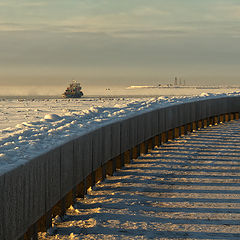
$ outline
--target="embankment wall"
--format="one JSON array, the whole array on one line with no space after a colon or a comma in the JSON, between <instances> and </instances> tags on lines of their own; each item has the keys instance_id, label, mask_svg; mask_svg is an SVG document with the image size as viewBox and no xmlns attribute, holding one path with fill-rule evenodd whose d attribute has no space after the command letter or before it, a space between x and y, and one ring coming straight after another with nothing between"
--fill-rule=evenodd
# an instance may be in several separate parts
<instances>
[{"instance_id":1,"label":"embankment wall","mask_svg":"<svg viewBox=\"0 0 240 240\"><path fill-rule=\"evenodd\" d=\"M44 231L51 226L51 219L58 214L64 214L65 210L70 206L76 197L82 197L86 192L87 188L94 185L96 182L105 178L107 174L111 175L116 170L148 150L161 143L200 128L237 118L239 118L240 106L240 97L227 97L215 98L171 105L147 112L104 126L64 144L8 172L3 173L0 177L0 240L29 239L37 239L37 231Z\"/></svg>"}]
</instances>

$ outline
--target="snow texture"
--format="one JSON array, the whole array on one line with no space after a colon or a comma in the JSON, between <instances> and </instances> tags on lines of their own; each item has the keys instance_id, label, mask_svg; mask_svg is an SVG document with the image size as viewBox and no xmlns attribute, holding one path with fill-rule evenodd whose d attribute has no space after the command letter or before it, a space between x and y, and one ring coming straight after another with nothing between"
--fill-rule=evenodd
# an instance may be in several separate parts
<instances>
[{"instance_id":1,"label":"snow texture","mask_svg":"<svg viewBox=\"0 0 240 240\"><path fill-rule=\"evenodd\" d=\"M240 174L240 120L203 129L166 144L137 159L115 174L89 191L85 199L77 199L75 205L70 207L62 220L58 216L54 221L53 228L49 229L48 233L39 233L40 240L87 239L187 239L240 239Z\"/></svg>"},{"instance_id":2,"label":"snow texture","mask_svg":"<svg viewBox=\"0 0 240 240\"><path fill-rule=\"evenodd\" d=\"M129 97L93 98L71 99L0 99L0 174L14 168L19 165L60 145L97 128L106 124L116 121L138 114L168 105L215 97L221 97L229 95L240 95L236 92L225 94L203 94L203 96L195 96L189 97L185 96L171 97L143 97L139 98Z\"/></svg>"}]
</instances>

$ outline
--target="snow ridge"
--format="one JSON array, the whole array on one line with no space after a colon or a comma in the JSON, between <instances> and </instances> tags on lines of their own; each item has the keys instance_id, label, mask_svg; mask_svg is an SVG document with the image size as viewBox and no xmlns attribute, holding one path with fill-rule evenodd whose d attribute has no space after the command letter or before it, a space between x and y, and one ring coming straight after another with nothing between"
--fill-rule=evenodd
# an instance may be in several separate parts
<instances>
[{"instance_id":1,"label":"snow ridge","mask_svg":"<svg viewBox=\"0 0 240 240\"><path fill-rule=\"evenodd\" d=\"M221 94L217 95L205 94L201 96L189 97L163 97L141 98L122 98L102 99L96 100L90 99L82 101L80 100L73 100L69 101L65 100L48 99L39 101L35 100L34 104L30 102L21 103L21 112L27 112L28 118L22 119L28 121L23 121L12 127L5 128L0 131L0 172L5 171L9 168L13 168L17 164L22 164L31 159L60 145L97 128L106 124L148 111L169 105L210 98L211 97L221 97L229 95L237 95L240 93L234 93L230 94ZM10 117L7 121L11 121L11 117L16 114L16 108L7 113ZM8 109L7 105L16 105L16 103L4 102L5 109ZM30 119L28 115L32 115Z\"/></svg>"}]
</instances>

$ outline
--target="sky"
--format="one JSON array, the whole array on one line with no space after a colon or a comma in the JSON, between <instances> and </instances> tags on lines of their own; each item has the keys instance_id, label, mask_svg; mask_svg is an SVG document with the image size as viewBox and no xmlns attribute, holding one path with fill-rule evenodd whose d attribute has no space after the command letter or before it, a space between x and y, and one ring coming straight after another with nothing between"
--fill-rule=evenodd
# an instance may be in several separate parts
<instances>
[{"instance_id":1,"label":"sky","mask_svg":"<svg viewBox=\"0 0 240 240\"><path fill-rule=\"evenodd\" d=\"M240 84L240 0L234 0L135 0L0 0L0 85L63 85L73 78L80 81L83 85L105 86L120 85L149 85L172 82L175 76L185 79L187 83L211 85L218 84Z\"/></svg>"}]
</instances>

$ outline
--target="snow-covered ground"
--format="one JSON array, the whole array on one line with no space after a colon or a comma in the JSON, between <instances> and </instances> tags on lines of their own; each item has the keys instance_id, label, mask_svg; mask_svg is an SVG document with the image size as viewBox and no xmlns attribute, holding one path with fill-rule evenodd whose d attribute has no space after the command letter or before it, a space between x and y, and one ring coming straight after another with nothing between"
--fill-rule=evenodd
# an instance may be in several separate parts
<instances>
[{"instance_id":1,"label":"snow-covered ground","mask_svg":"<svg viewBox=\"0 0 240 240\"><path fill-rule=\"evenodd\" d=\"M216 96L221 96L225 94L206 94L202 93L200 96L148 97L106 97L87 97L80 99L73 99L31 98L0 98L0 172L13 167L17 164L20 164L69 140L83 134L104 124L114 121L136 114L170 104L190 101L195 99ZM228 93L231 94L240 94L238 93Z\"/></svg>"}]
</instances>

